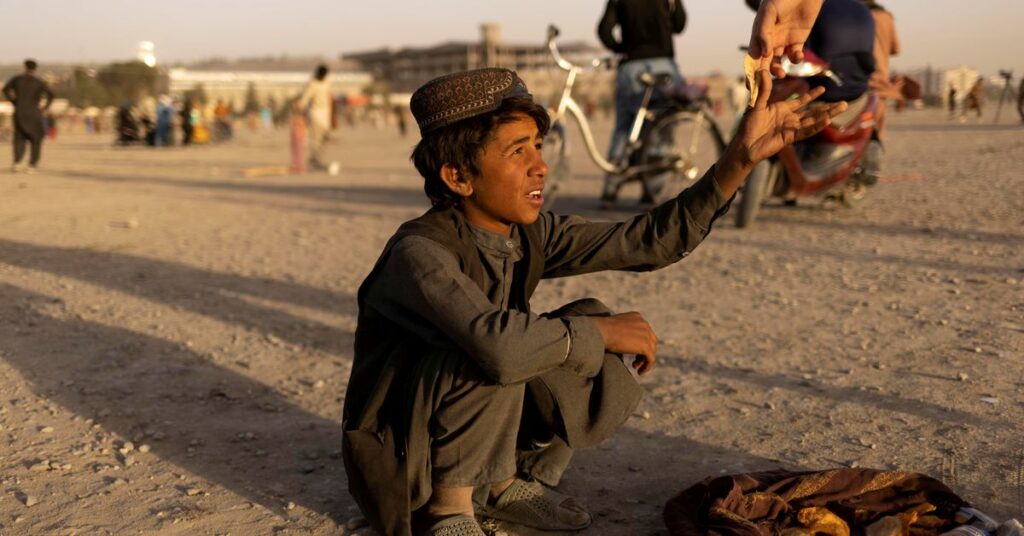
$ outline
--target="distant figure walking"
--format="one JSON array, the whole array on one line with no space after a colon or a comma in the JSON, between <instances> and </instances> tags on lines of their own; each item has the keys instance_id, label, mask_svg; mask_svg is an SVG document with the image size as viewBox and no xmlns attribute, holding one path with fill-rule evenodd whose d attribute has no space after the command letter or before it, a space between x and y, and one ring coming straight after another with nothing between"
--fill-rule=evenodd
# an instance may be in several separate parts
<instances>
[{"instance_id":1,"label":"distant figure walking","mask_svg":"<svg viewBox=\"0 0 1024 536\"><path fill-rule=\"evenodd\" d=\"M984 93L983 82L981 78L979 78L972 87L966 96L964 102L963 116L965 116L969 111L974 110L978 119L980 119L982 115L982 110L984 102Z\"/></svg>"},{"instance_id":2,"label":"distant figure walking","mask_svg":"<svg viewBox=\"0 0 1024 536\"><path fill-rule=\"evenodd\" d=\"M304 111L308 109L309 127L308 137L309 149L309 168L315 170L328 170L328 165L324 159L323 150L326 141L332 124L332 99L327 79L328 69L326 65L319 65L314 72L313 78L308 84L296 103L298 110Z\"/></svg>"},{"instance_id":3,"label":"distant figure walking","mask_svg":"<svg viewBox=\"0 0 1024 536\"><path fill-rule=\"evenodd\" d=\"M25 72L10 79L2 89L3 95L15 105L13 148L14 152L12 170L16 173L25 172L34 174L41 156L41 147L44 135L44 126L43 111L48 109L54 97L52 92L45 82L36 76L37 62L28 58L24 63ZM27 167L21 163L26 149L26 142L31 143L31 155ZM45 96L45 104L39 105Z\"/></svg>"},{"instance_id":4,"label":"distant figure walking","mask_svg":"<svg viewBox=\"0 0 1024 536\"><path fill-rule=\"evenodd\" d=\"M953 84L950 84L947 95L948 102L949 118L950 119L954 118L956 114L956 107L957 93L956 89Z\"/></svg>"}]
</instances>

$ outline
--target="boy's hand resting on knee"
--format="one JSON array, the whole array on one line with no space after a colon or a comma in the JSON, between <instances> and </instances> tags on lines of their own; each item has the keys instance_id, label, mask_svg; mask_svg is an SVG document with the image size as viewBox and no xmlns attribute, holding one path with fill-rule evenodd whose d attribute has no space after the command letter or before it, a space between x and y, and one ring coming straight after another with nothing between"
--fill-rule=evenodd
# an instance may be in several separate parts
<instances>
[{"instance_id":1,"label":"boy's hand resting on knee","mask_svg":"<svg viewBox=\"0 0 1024 536\"><path fill-rule=\"evenodd\" d=\"M652 369L656 361L657 338L653 330L646 320L637 311L603 317L589 317L597 326L603 338L606 350L610 352L624 354L636 354L632 364L641 376Z\"/></svg>"}]
</instances>

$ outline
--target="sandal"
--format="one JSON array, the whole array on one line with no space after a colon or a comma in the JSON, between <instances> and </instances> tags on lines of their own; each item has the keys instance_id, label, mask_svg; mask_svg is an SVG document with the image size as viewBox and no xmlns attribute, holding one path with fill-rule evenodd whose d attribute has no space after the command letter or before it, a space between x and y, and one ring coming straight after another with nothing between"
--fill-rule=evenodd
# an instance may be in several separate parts
<instances>
[{"instance_id":1,"label":"sandal","mask_svg":"<svg viewBox=\"0 0 1024 536\"><path fill-rule=\"evenodd\" d=\"M469 515L461 514L443 518L428 529L425 534L427 536L485 536L485 534L475 518Z\"/></svg>"},{"instance_id":2,"label":"sandal","mask_svg":"<svg viewBox=\"0 0 1024 536\"><path fill-rule=\"evenodd\" d=\"M535 481L529 482L517 478L497 499L493 505L486 506L480 513L484 516L540 530L580 530L589 526L592 520L591 515L571 498L556 492Z\"/></svg>"}]
</instances>

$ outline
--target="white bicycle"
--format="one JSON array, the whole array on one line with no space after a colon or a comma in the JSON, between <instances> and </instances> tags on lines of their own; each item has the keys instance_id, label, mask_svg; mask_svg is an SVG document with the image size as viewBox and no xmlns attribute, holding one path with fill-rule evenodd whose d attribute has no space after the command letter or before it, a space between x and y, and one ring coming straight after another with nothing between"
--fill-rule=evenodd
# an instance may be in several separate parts
<instances>
[{"instance_id":1,"label":"white bicycle","mask_svg":"<svg viewBox=\"0 0 1024 536\"><path fill-rule=\"evenodd\" d=\"M640 181L649 200L658 203L675 196L716 162L724 150L726 144L712 116L706 93L691 91L692 86L680 88L669 87L670 74L642 73L638 79L645 89L641 106L633 122L623 156L614 162L607 160L597 148L589 122L571 94L578 74L594 70L603 62L596 58L586 67L575 65L560 54L555 41L560 31L553 25L548 27L547 46L558 66L568 72L560 98L552 113L552 127L545 139L542 153L550 169L544 192L544 209L549 210L553 206L559 187L571 176L565 126L570 117L576 121L591 160L603 171L613 176L618 187L628 182ZM658 87L664 87L668 102L652 106L652 96Z\"/></svg>"}]
</instances>

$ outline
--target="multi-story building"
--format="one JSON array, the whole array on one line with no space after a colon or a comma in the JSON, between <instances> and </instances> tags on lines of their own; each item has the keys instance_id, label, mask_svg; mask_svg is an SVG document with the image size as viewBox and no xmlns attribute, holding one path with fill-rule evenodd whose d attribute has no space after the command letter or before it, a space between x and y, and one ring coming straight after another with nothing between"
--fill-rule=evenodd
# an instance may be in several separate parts
<instances>
[{"instance_id":1,"label":"multi-story building","mask_svg":"<svg viewBox=\"0 0 1024 536\"><path fill-rule=\"evenodd\" d=\"M356 64L360 70L370 73L377 81L386 83L395 93L409 93L433 78L454 72L485 67L505 67L516 71L525 81L535 96L546 100L550 92L557 91L564 79L564 72L558 69L545 44L509 44L501 41L499 24L481 24L481 39L477 42L449 42L427 47L408 47L397 50L382 49L344 54L341 59ZM563 56L575 63L587 65L595 58L607 56L607 52L596 46L581 42L559 43L559 49ZM609 96L612 90L613 70L603 68L578 85L581 93L597 99Z\"/></svg>"}]
</instances>

